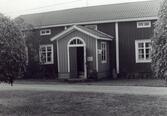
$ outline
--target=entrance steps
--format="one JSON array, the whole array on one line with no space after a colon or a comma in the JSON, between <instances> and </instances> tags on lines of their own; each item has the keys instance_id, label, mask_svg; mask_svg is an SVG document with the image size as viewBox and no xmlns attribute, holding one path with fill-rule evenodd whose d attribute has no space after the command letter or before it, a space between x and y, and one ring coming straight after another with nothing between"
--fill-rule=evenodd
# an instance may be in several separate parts
<instances>
[{"instance_id":1,"label":"entrance steps","mask_svg":"<svg viewBox=\"0 0 167 116\"><path fill-rule=\"evenodd\" d=\"M66 81L71 82L83 82L87 80L88 79L82 78L71 78Z\"/></svg>"}]
</instances>

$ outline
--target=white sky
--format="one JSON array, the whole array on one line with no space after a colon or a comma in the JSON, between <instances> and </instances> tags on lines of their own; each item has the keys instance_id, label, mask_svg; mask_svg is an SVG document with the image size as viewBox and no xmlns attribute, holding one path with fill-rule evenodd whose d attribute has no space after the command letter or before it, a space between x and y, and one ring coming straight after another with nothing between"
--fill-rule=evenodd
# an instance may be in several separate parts
<instances>
[{"instance_id":1,"label":"white sky","mask_svg":"<svg viewBox=\"0 0 167 116\"><path fill-rule=\"evenodd\" d=\"M83 7L89 5L87 6L100 5L105 4L122 3L126 2L143 1L147 1L145 0L0 0L0 13L2 13L7 16L9 16L13 18L22 14L26 14L33 13L42 12L58 10L62 9L66 9L78 7Z\"/></svg>"}]
</instances>

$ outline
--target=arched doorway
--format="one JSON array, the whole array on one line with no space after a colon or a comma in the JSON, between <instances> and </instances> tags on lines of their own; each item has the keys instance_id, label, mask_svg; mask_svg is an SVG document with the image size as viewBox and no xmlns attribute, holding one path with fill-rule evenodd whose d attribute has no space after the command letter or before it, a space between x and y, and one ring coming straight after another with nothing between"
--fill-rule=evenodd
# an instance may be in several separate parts
<instances>
[{"instance_id":1,"label":"arched doorway","mask_svg":"<svg viewBox=\"0 0 167 116\"><path fill-rule=\"evenodd\" d=\"M70 73L70 77L73 78L87 78L86 60L86 46L85 42L82 38L78 37L73 37L75 38L70 39L67 46L68 60L68 72Z\"/></svg>"}]
</instances>

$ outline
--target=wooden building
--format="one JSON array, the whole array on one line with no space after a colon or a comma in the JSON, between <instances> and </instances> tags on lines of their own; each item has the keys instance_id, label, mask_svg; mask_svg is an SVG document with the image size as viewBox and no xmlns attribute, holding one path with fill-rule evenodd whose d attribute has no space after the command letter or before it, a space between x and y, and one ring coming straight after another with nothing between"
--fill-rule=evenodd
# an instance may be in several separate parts
<instances>
[{"instance_id":1,"label":"wooden building","mask_svg":"<svg viewBox=\"0 0 167 116\"><path fill-rule=\"evenodd\" d=\"M118 74L129 74L150 73L151 69L150 67L151 57L151 38L153 35L154 23L157 19L158 10L160 6L160 0L151 0L153 1L132 2L128 3L114 4L108 5L94 6L64 10L41 13L32 14L24 15L19 16L17 19L23 19L25 23L33 25L34 29L33 31L36 40L37 38L41 42L37 45L39 48L39 62L41 61L41 57L44 58L43 65L49 67L57 73L59 78L67 79L68 78L87 78L90 72L96 72L98 78L106 77L110 75L115 72Z\"/></svg>"}]
</instances>

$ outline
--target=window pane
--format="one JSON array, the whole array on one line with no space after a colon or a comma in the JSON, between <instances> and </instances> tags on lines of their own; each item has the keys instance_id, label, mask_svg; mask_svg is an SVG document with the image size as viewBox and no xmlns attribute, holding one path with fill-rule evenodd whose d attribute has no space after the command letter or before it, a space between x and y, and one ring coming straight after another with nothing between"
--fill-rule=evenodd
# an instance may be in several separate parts
<instances>
[{"instance_id":1,"label":"window pane","mask_svg":"<svg viewBox=\"0 0 167 116\"><path fill-rule=\"evenodd\" d=\"M144 55L144 49L139 49L138 54L142 55L143 53Z\"/></svg>"},{"instance_id":2,"label":"window pane","mask_svg":"<svg viewBox=\"0 0 167 116\"><path fill-rule=\"evenodd\" d=\"M42 52L46 52L46 51L45 47L42 47L41 50Z\"/></svg>"},{"instance_id":3,"label":"window pane","mask_svg":"<svg viewBox=\"0 0 167 116\"><path fill-rule=\"evenodd\" d=\"M73 44L71 45L76 44L76 39L70 42L72 43L69 44Z\"/></svg>"},{"instance_id":4,"label":"window pane","mask_svg":"<svg viewBox=\"0 0 167 116\"><path fill-rule=\"evenodd\" d=\"M77 44L82 44L82 41L78 39L77 40Z\"/></svg>"},{"instance_id":5,"label":"window pane","mask_svg":"<svg viewBox=\"0 0 167 116\"><path fill-rule=\"evenodd\" d=\"M46 53L42 53L41 56L41 62L44 63L46 62Z\"/></svg>"},{"instance_id":6,"label":"window pane","mask_svg":"<svg viewBox=\"0 0 167 116\"><path fill-rule=\"evenodd\" d=\"M142 22L138 22L138 26L143 26L143 23Z\"/></svg>"},{"instance_id":7,"label":"window pane","mask_svg":"<svg viewBox=\"0 0 167 116\"><path fill-rule=\"evenodd\" d=\"M150 54L146 54L146 59L148 59L146 60L151 59L151 55Z\"/></svg>"},{"instance_id":8,"label":"window pane","mask_svg":"<svg viewBox=\"0 0 167 116\"><path fill-rule=\"evenodd\" d=\"M45 34L45 31L43 30L40 32L43 34Z\"/></svg>"},{"instance_id":9,"label":"window pane","mask_svg":"<svg viewBox=\"0 0 167 116\"><path fill-rule=\"evenodd\" d=\"M151 49L146 49L146 54L151 54Z\"/></svg>"},{"instance_id":10,"label":"window pane","mask_svg":"<svg viewBox=\"0 0 167 116\"><path fill-rule=\"evenodd\" d=\"M47 47L47 51L51 51L51 47Z\"/></svg>"},{"instance_id":11,"label":"window pane","mask_svg":"<svg viewBox=\"0 0 167 116\"><path fill-rule=\"evenodd\" d=\"M149 26L150 24L150 22L146 21L148 22L144 22L144 26Z\"/></svg>"},{"instance_id":12,"label":"window pane","mask_svg":"<svg viewBox=\"0 0 167 116\"><path fill-rule=\"evenodd\" d=\"M144 46L144 43L138 43L138 47L141 48L145 47Z\"/></svg>"},{"instance_id":13,"label":"window pane","mask_svg":"<svg viewBox=\"0 0 167 116\"><path fill-rule=\"evenodd\" d=\"M50 31L48 30L46 30L46 33L50 33Z\"/></svg>"},{"instance_id":14,"label":"window pane","mask_svg":"<svg viewBox=\"0 0 167 116\"><path fill-rule=\"evenodd\" d=\"M151 47L151 43L149 42L148 42L144 45L146 45L146 48Z\"/></svg>"},{"instance_id":15,"label":"window pane","mask_svg":"<svg viewBox=\"0 0 167 116\"><path fill-rule=\"evenodd\" d=\"M143 60L144 58L144 53L143 55L139 55L139 60Z\"/></svg>"},{"instance_id":16,"label":"window pane","mask_svg":"<svg viewBox=\"0 0 167 116\"><path fill-rule=\"evenodd\" d=\"M151 59L151 49L146 49L146 59Z\"/></svg>"},{"instance_id":17,"label":"window pane","mask_svg":"<svg viewBox=\"0 0 167 116\"><path fill-rule=\"evenodd\" d=\"M101 51L102 49L101 55L101 59L102 61L106 61L107 59L107 48L106 43L101 43Z\"/></svg>"}]
</instances>

